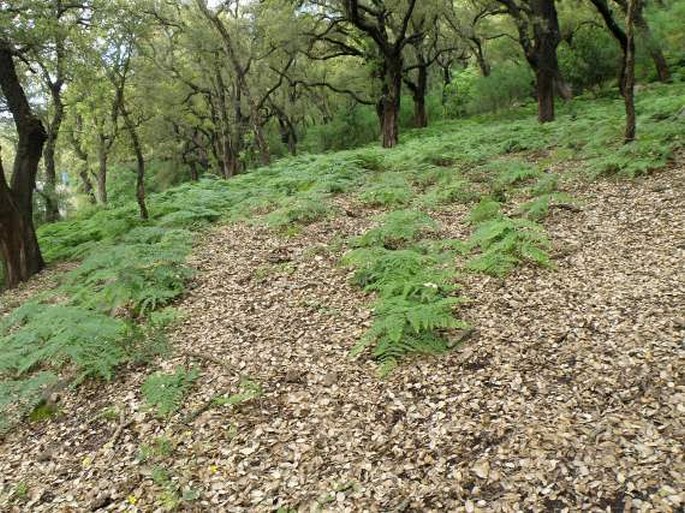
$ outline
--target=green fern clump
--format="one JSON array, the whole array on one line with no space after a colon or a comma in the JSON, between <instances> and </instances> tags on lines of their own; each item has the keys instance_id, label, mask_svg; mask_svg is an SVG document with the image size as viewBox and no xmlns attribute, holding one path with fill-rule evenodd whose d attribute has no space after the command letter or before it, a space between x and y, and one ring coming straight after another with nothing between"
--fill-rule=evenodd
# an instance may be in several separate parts
<instances>
[{"instance_id":1,"label":"green fern clump","mask_svg":"<svg viewBox=\"0 0 685 513\"><path fill-rule=\"evenodd\" d=\"M98 377L111 380L114 369L125 360L127 355L124 342L131 333L128 324L121 320L80 307L34 303L26 303L10 314L4 321L2 327L8 334L0 338L0 375L22 376L45 366L58 370L66 366L72 367L76 373L75 383L89 377Z\"/></svg>"},{"instance_id":2,"label":"green fern clump","mask_svg":"<svg viewBox=\"0 0 685 513\"><path fill-rule=\"evenodd\" d=\"M72 303L83 305L102 312L113 312L123 307L136 316L144 316L149 312L166 305L182 293L186 282L192 275L192 271L184 263L191 246L192 234L183 230L168 230L157 243L117 244L116 249L105 247L91 254L82 265L69 275L64 289L72 297Z\"/></svg>"},{"instance_id":3,"label":"green fern clump","mask_svg":"<svg viewBox=\"0 0 685 513\"><path fill-rule=\"evenodd\" d=\"M328 206L324 197L319 195L300 195L284 201L282 206L266 216L265 220L267 225L274 228L283 228L291 225L298 224L304 225L313 223L322 219L330 213L330 207Z\"/></svg>"},{"instance_id":4,"label":"green fern clump","mask_svg":"<svg viewBox=\"0 0 685 513\"><path fill-rule=\"evenodd\" d=\"M379 299L374 306L374 314L375 320L370 330L352 350L354 356L373 344L373 354L381 364L381 373L385 374L395 366L398 360L409 354L436 354L449 350L449 344L446 338L439 334L440 330L463 328L466 324L454 318L452 309L460 301L456 298L433 298L430 302L399 296Z\"/></svg>"},{"instance_id":5,"label":"green fern clump","mask_svg":"<svg viewBox=\"0 0 685 513\"><path fill-rule=\"evenodd\" d=\"M497 188L508 187L532 180L533 179L538 178L543 174L540 170L526 163L517 161L506 161L503 166L496 166L504 168L499 171L495 180L494 185Z\"/></svg>"},{"instance_id":6,"label":"green fern clump","mask_svg":"<svg viewBox=\"0 0 685 513\"><path fill-rule=\"evenodd\" d=\"M451 292L456 288L452 285L453 273L442 267L450 257L442 254L440 259L433 254L423 254L413 249L393 250L388 250L384 248L360 248L350 252L345 255L343 262L356 268L353 279L355 284L370 292L378 292L381 297L399 297L425 300Z\"/></svg>"},{"instance_id":7,"label":"green fern clump","mask_svg":"<svg viewBox=\"0 0 685 513\"><path fill-rule=\"evenodd\" d=\"M404 355L415 353L437 353L446 350L449 345L441 330L460 327L464 324L453 317L452 307L460 301L449 295L455 290L454 279L454 270L450 268L454 253L434 244L420 244L420 237L437 229L435 223L429 216L417 211L396 211L387 215L382 224L354 241L358 247L345 255L342 262L355 268L353 282L368 292L374 292L379 295L374 307L374 323L369 331L355 348L352 354L357 354L367 347L373 345L373 354L380 364L381 374L389 372ZM418 243L411 247L407 247L411 242Z\"/></svg>"},{"instance_id":8,"label":"green fern clump","mask_svg":"<svg viewBox=\"0 0 685 513\"><path fill-rule=\"evenodd\" d=\"M408 204L413 196L413 192L407 179L395 172L384 172L362 190L358 197L363 204L370 206L381 207L400 206Z\"/></svg>"},{"instance_id":9,"label":"green fern clump","mask_svg":"<svg viewBox=\"0 0 685 513\"><path fill-rule=\"evenodd\" d=\"M548 252L551 246L541 226L527 219L514 219L502 216L482 222L477 228L469 242L471 248L480 250L480 254L470 260L467 266L470 270L484 273L499 277L504 276L522 262L528 262L547 267L551 265L550 258Z\"/></svg>"},{"instance_id":10,"label":"green fern clump","mask_svg":"<svg viewBox=\"0 0 685 513\"><path fill-rule=\"evenodd\" d=\"M468 222L473 225L476 225L480 223L501 217L502 214L501 210L502 204L499 202L489 197L483 197L473 208L469 214L468 218Z\"/></svg>"},{"instance_id":11,"label":"green fern clump","mask_svg":"<svg viewBox=\"0 0 685 513\"><path fill-rule=\"evenodd\" d=\"M182 367L177 367L173 373L155 373L149 376L142 385L142 392L146 402L151 408L155 409L159 416L169 416L180 408L186 395L190 390L200 374L197 368L186 369Z\"/></svg>"},{"instance_id":12,"label":"green fern clump","mask_svg":"<svg viewBox=\"0 0 685 513\"><path fill-rule=\"evenodd\" d=\"M359 247L382 246L388 248L395 248L413 242L426 235L437 231L437 225L431 217L424 213L417 210L396 210L382 217L380 225L376 228L370 230L360 237L353 241L353 245Z\"/></svg>"}]
</instances>

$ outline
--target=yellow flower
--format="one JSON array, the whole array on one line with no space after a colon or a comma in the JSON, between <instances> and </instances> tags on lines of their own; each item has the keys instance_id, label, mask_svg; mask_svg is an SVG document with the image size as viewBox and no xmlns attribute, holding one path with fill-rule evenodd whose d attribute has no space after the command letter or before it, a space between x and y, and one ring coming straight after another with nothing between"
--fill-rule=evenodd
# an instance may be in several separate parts
<instances>
[{"instance_id":1,"label":"yellow flower","mask_svg":"<svg viewBox=\"0 0 685 513\"><path fill-rule=\"evenodd\" d=\"M216 465L210 465L209 469L211 474L214 474L218 472L218 466Z\"/></svg>"},{"instance_id":2,"label":"yellow flower","mask_svg":"<svg viewBox=\"0 0 685 513\"><path fill-rule=\"evenodd\" d=\"M137 497L134 495L132 494L128 496L127 501L129 504L134 505L137 503Z\"/></svg>"}]
</instances>

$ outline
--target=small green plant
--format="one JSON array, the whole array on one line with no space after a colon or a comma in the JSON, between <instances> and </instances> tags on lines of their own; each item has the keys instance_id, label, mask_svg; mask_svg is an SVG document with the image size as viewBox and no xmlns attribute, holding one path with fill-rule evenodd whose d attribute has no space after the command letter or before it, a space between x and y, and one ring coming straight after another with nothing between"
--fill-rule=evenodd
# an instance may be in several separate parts
<instances>
[{"instance_id":1,"label":"small green plant","mask_svg":"<svg viewBox=\"0 0 685 513\"><path fill-rule=\"evenodd\" d=\"M57 405L50 403L46 402L42 402L33 409L29 415L29 420L32 422L39 422L50 419L58 415L60 411Z\"/></svg>"},{"instance_id":2,"label":"small green plant","mask_svg":"<svg viewBox=\"0 0 685 513\"><path fill-rule=\"evenodd\" d=\"M381 362L381 374L385 374L394 368L397 361L404 356L411 353L434 354L446 351L449 347L445 338L439 335L438 331L450 328L464 328L466 324L454 318L452 309L460 301L455 298L442 298L436 297L426 302L409 298L394 297L379 299L374 306L375 321L370 330L353 349L352 354L356 355L370 345L374 345L373 355Z\"/></svg>"},{"instance_id":3,"label":"small green plant","mask_svg":"<svg viewBox=\"0 0 685 513\"><path fill-rule=\"evenodd\" d=\"M14 487L12 494L12 499L15 501L21 502L25 501L28 497L29 488L27 483L24 481L19 481Z\"/></svg>"},{"instance_id":4,"label":"small green plant","mask_svg":"<svg viewBox=\"0 0 685 513\"><path fill-rule=\"evenodd\" d=\"M249 401L259 397L263 394L261 384L249 379L243 378L239 384L239 392L226 397L220 396L214 399L214 403L219 406L235 406Z\"/></svg>"},{"instance_id":5,"label":"small green plant","mask_svg":"<svg viewBox=\"0 0 685 513\"><path fill-rule=\"evenodd\" d=\"M540 177L542 173L540 170L526 163L515 161L507 161L499 172L495 181L495 187L508 187Z\"/></svg>"},{"instance_id":6,"label":"small green plant","mask_svg":"<svg viewBox=\"0 0 685 513\"><path fill-rule=\"evenodd\" d=\"M500 277L505 275L522 262L528 262L547 267L551 265L549 254L550 244L541 226L527 219L514 219L507 217L499 217L480 224L474 233L469 243L472 248L478 248L481 253L469 261L467 266L470 270Z\"/></svg>"},{"instance_id":7,"label":"small green plant","mask_svg":"<svg viewBox=\"0 0 685 513\"><path fill-rule=\"evenodd\" d=\"M428 215L416 210L396 210L382 217L379 227L370 230L360 237L354 240L352 244L359 247L380 246L388 248L396 248L406 244L418 240L421 236L437 231L437 224Z\"/></svg>"},{"instance_id":8,"label":"small green plant","mask_svg":"<svg viewBox=\"0 0 685 513\"><path fill-rule=\"evenodd\" d=\"M156 411L159 416L169 416L180 408L186 395L200 374L198 368L192 368L188 370L182 367L177 367L173 373L157 373L150 375L142 385L142 389L143 395L147 404Z\"/></svg>"},{"instance_id":9,"label":"small green plant","mask_svg":"<svg viewBox=\"0 0 685 513\"><path fill-rule=\"evenodd\" d=\"M501 216L501 203L488 197L484 197L479 202L471 211L468 217L468 220L470 224L474 225L497 218Z\"/></svg>"}]
</instances>

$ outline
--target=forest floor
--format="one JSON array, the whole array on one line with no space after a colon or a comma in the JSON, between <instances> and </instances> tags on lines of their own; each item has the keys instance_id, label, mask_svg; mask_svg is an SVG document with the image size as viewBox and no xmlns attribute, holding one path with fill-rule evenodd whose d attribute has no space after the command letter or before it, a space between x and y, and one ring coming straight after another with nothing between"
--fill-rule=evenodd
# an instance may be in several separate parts
<instances>
[{"instance_id":1,"label":"forest floor","mask_svg":"<svg viewBox=\"0 0 685 513\"><path fill-rule=\"evenodd\" d=\"M502 280L470 274L463 279L463 294L473 300L459 307L459 314L476 328L471 337L447 355L409 359L381 381L370 357L349 358L349 351L370 324L369 296L350 284L348 270L339 266L340 238L360 234L372 225L375 212L336 197L344 214L309 225L295 236L285 237L263 227L240 224L217 227L203 238L191 260L199 272L179 306L185 317L170 335L174 354L160 363L164 369L196 363L202 373L178 415L162 420L144 407L139 389L149 371L129 366L115 383L86 383L77 394L65 390L58 418L11 432L0 445L0 485L14 484L14 497L0 497L0 509L7 511L152 511L175 507L189 511L683 511L685 503L685 168L681 163L641 180L568 185L582 211L554 210L544 223L553 244L554 269L521 267ZM467 207L455 205L436 213L444 236L461 237ZM212 404L213 397L233 394L241 386L261 389L255 398L233 406ZM50 286L44 275L37 286Z\"/></svg>"}]
</instances>

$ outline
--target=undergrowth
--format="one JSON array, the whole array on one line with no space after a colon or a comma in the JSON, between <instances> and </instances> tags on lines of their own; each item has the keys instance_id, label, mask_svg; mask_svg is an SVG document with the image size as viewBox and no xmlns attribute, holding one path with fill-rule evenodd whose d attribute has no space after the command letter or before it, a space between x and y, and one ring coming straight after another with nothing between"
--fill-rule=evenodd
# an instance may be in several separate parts
<instances>
[{"instance_id":1,"label":"undergrowth","mask_svg":"<svg viewBox=\"0 0 685 513\"><path fill-rule=\"evenodd\" d=\"M349 194L364 207L401 209L382 218L379 225L354 241L346 260L355 267L357 284L376 295L374 325L361 346L371 345L387 370L407 353L441 351L449 345L447 331L462 324L453 317L456 252L470 253L467 269L501 276L523 262L549 265L549 243L540 224L554 202L568 201L557 188L558 174L545 172L562 161L569 173L594 178L603 176L636 177L664 166L675 152L683 147L685 84L652 85L637 94L638 140L628 145L622 144L623 106L615 97L561 104L556 122L539 125L528 108L454 121L439 122L426 129L403 133L401 145L389 152L370 147L324 155L291 157L228 181L207 177L197 183L183 185L149 196L150 221L140 222L134 202L85 211L71 220L40 226L39 237L46 261L77 260L81 263L52 290L37 296L2 320L0 339L0 430L32 410L46 387L65 376L74 384L89 378L110 379L122 363L148 359L164 349L163 331L174 315L156 315L182 295L192 272L185 262L197 233L214 222L247 220L264 224L287 234L334 213L330 199L336 194ZM453 203L473 204L469 220L473 227L472 238L461 245L433 244L438 225L420 209L436 208ZM506 206L512 195L526 198L516 212Z\"/></svg>"},{"instance_id":2,"label":"undergrowth","mask_svg":"<svg viewBox=\"0 0 685 513\"><path fill-rule=\"evenodd\" d=\"M373 345L373 355L380 362L380 375L385 375L395 367L400 359L409 354L435 354L447 350L450 346L444 330L466 326L454 317L453 309L459 302L459 298L453 297L455 270L451 253L428 244L421 245L424 236L437 231L437 223L424 213L411 210L401 210L387 214L379 226L351 242L358 248L346 253L343 262L355 269L353 281L364 290L378 294L373 307L374 321L372 326L353 350L352 355L358 354L368 347Z\"/></svg>"}]
</instances>

